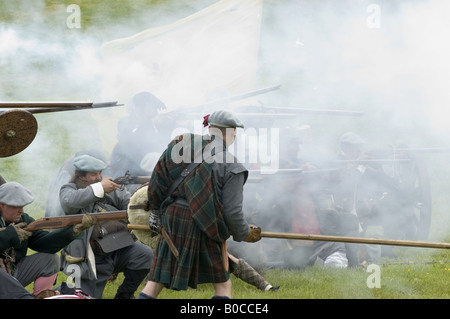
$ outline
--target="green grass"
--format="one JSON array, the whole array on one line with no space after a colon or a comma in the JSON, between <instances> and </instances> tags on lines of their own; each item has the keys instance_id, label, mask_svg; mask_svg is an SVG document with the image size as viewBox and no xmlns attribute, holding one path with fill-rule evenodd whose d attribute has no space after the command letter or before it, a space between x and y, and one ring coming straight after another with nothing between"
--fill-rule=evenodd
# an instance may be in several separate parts
<instances>
[{"instance_id":1,"label":"green grass","mask_svg":"<svg viewBox=\"0 0 450 319\"><path fill-rule=\"evenodd\" d=\"M434 250L409 248L405 249L396 249L400 257L396 259L384 259L380 264L380 288L370 288L367 284L368 279L373 273L364 268L350 268L346 269L330 268L325 268L319 265L308 267L304 269L270 269L265 271L264 276L272 285L279 285L280 289L276 292L263 292L237 278L232 274L233 299L446 299L450 298L450 252L446 250ZM202 284L196 289L189 289L185 291L176 291L164 289L158 298L165 299L210 299L214 292L211 284ZM116 280L107 284L102 299L112 299L124 276L120 273ZM58 277L57 285L68 278L61 272ZM32 291L32 284L26 288ZM142 289L143 283L134 296ZM415 262L410 264L403 264L406 262Z\"/></svg>"}]
</instances>

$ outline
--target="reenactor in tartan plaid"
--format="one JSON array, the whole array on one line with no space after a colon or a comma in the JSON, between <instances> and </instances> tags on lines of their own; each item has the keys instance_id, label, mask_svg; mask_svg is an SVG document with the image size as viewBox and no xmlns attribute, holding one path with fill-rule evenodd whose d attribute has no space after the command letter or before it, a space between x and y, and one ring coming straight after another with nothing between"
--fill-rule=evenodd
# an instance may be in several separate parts
<instances>
[{"instance_id":1,"label":"reenactor in tartan plaid","mask_svg":"<svg viewBox=\"0 0 450 319\"><path fill-rule=\"evenodd\" d=\"M147 299L156 298L164 287L175 290L185 290L189 287L194 288L203 283L212 283L215 291L213 298L231 298L231 288L230 272L235 263L229 263L225 242L231 235L234 241L256 242L260 240L261 228L247 224L242 210L243 198L243 187L249 173L227 149L234 141L237 127L243 128L243 124L233 113L226 111L217 111L210 115L204 117L204 126L209 125L209 135L182 134L171 141L156 165L149 182L148 195L150 209L160 211L160 223L180 255L177 259L167 240L161 238L156 249L152 267L147 284L139 294L138 299ZM169 196L165 196L172 184L192 161L200 163Z\"/></svg>"}]
</instances>

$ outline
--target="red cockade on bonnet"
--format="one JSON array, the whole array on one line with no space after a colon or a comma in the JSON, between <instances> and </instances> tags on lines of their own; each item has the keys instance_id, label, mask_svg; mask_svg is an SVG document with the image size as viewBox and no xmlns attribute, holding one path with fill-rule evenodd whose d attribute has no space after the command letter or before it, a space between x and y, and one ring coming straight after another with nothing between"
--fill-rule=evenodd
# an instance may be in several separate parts
<instances>
[{"instance_id":1,"label":"red cockade on bonnet","mask_svg":"<svg viewBox=\"0 0 450 319\"><path fill-rule=\"evenodd\" d=\"M207 115L202 118L204 118L203 125L205 127L209 126L208 125L208 119L210 115L210 114Z\"/></svg>"}]
</instances>

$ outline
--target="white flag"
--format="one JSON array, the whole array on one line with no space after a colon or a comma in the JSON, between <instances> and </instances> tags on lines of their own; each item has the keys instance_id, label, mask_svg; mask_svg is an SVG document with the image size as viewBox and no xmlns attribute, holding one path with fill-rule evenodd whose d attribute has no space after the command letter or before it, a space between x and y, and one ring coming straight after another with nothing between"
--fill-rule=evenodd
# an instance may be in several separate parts
<instances>
[{"instance_id":1,"label":"white flag","mask_svg":"<svg viewBox=\"0 0 450 319\"><path fill-rule=\"evenodd\" d=\"M237 94L255 89L254 84L257 65L262 4L263 0L222 0L194 14L169 25L148 29L133 36L104 43L102 50L105 68L103 72L102 95L126 102L139 91L149 91L162 100L169 110L200 104L207 101L206 95L212 90L223 89L230 94Z\"/></svg>"}]
</instances>

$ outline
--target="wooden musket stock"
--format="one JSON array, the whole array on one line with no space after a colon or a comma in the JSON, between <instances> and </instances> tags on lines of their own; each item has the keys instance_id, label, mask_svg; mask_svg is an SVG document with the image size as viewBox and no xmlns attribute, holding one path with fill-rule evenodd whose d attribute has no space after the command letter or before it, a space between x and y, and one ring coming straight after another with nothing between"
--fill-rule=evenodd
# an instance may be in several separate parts
<instances>
[{"instance_id":1,"label":"wooden musket stock","mask_svg":"<svg viewBox=\"0 0 450 319\"><path fill-rule=\"evenodd\" d=\"M28 231L32 231L40 229L53 229L60 228L77 224L81 223L83 214L77 214L75 215L69 215L57 217L49 217L38 219L27 225L24 229ZM127 219L127 210L121 210L119 211L113 211L101 213L93 213L89 215L95 216L98 221Z\"/></svg>"}]
</instances>

